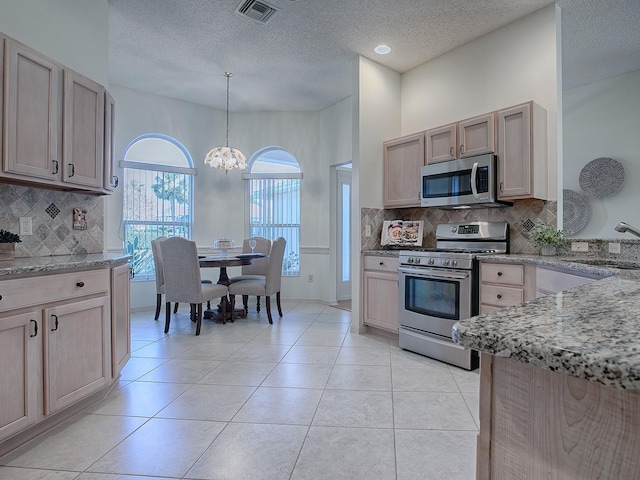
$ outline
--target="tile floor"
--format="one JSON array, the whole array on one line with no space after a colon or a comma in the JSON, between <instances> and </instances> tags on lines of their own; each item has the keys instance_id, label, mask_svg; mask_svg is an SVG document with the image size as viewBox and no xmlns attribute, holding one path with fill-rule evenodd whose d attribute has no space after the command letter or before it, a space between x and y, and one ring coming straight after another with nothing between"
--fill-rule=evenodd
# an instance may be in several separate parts
<instances>
[{"instance_id":1,"label":"tile floor","mask_svg":"<svg viewBox=\"0 0 640 480\"><path fill-rule=\"evenodd\" d=\"M351 312L314 303L285 303L283 318L274 317L273 326L251 304L249 317L225 325L204 321L201 335L196 337L185 306L172 320L170 334L163 335L163 319L154 323L152 311L132 314L132 357L123 371L120 382L103 401L0 460L0 479L5 480L278 479L411 479L475 479L475 446L477 431L478 375L399 349L396 342L374 335L350 334Z\"/></svg>"}]
</instances>

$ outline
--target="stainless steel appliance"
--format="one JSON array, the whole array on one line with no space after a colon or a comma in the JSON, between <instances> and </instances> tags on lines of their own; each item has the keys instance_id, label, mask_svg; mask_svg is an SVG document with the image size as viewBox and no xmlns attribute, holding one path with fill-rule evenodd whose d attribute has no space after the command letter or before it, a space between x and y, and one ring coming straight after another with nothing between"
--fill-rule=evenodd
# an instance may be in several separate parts
<instances>
[{"instance_id":1,"label":"stainless steel appliance","mask_svg":"<svg viewBox=\"0 0 640 480\"><path fill-rule=\"evenodd\" d=\"M492 153L458 160L432 164L421 167L421 207L458 208L494 207L510 205L512 203L499 201L497 197L497 158Z\"/></svg>"},{"instance_id":2,"label":"stainless steel appliance","mask_svg":"<svg viewBox=\"0 0 640 480\"><path fill-rule=\"evenodd\" d=\"M462 348L452 341L452 329L454 322L479 314L479 274L478 257L484 254L509 253L509 233L508 224L504 222L469 222L461 223L439 224L436 230L436 248L399 251L399 347L412 351L470 370L477 368L478 364L477 352Z\"/></svg>"}]
</instances>

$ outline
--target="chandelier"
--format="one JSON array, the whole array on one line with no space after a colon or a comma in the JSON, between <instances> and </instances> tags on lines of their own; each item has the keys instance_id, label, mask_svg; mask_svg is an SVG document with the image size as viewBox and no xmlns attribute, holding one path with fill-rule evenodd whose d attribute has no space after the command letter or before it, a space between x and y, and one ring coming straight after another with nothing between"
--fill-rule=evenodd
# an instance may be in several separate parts
<instances>
[{"instance_id":1,"label":"chandelier","mask_svg":"<svg viewBox=\"0 0 640 480\"><path fill-rule=\"evenodd\" d=\"M230 170L237 169L247 169L247 163L245 155L237 149L229 146L229 78L234 75L228 71L223 74L227 78L226 130L226 146L215 147L207 153L204 160L204 164L214 168L224 169L227 174Z\"/></svg>"}]
</instances>

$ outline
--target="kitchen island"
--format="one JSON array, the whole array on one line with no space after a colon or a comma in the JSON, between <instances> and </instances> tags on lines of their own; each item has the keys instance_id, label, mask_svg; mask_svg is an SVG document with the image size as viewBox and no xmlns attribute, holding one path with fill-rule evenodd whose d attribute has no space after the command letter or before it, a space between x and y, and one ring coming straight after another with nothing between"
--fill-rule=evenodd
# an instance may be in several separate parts
<instances>
[{"instance_id":1,"label":"kitchen island","mask_svg":"<svg viewBox=\"0 0 640 480\"><path fill-rule=\"evenodd\" d=\"M640 368L640 270L619 270L570 262L567 258L509 255L488 257L486 261L511 263L520 262L602 275L602 280L459 322L454 326L453 339L463 346L481 351L480 410L480 429L477 452L477 479L632 479L640 476Z\"/></svg>"}]
</instances>

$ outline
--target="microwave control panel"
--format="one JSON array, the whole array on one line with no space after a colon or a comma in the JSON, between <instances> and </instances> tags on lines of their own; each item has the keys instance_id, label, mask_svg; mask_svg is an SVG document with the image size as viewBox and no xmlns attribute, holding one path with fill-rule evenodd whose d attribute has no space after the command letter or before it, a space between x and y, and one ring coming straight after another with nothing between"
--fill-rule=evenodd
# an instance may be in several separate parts
<instances>
[{"instance_id":1,"label":"microwave control panel","mask_svg":"<svg viewBox=\"0 0 640 480\"><path fill-rule=\"evenodd\" d=\"M480 167L477 172L476 181L476 186L478 193L487 193L489 190L489 167Z\"/></svg>"}]
</instances>

